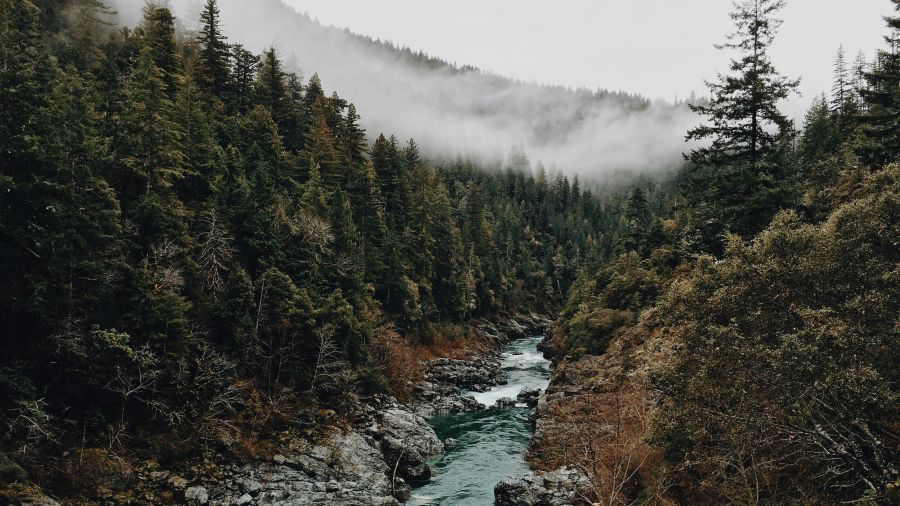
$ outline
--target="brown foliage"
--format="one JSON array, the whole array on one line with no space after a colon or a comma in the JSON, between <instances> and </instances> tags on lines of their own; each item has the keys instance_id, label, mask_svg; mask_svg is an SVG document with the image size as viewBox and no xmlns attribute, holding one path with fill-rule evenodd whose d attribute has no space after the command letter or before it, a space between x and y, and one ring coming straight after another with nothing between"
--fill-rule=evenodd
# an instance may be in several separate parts
<instances>
[{"instance_id":1,"label":"brown foliage","mask_svg":"<svg viewBox=\"0 0 900 506\"><path fill-rule=\"evenodd\" d=\"M458 325L430 326L417 334L400 335L391 325L383 325L373 332L371 347L372 357L385 380L391 394L402 400L408 400L412 394L414 387L424 379L424 369L422 363L437 358L467 359L487 345L478 341L469 328Z\"/></svg>"},{"instance_id":2,"label":"brown foliage","mask_svg":"<svg viewBox=\"0 0 900 506\"><path fill-rule=\"evenodd\" d=\"M625 386L610 392L590 392L552 403L548 416L552 421L552 430L548 431L541 443L541 453L532 460L540 467L550 469L565 465L578 469L588 478L591 492L585 499L604 506L630 504L646 498L649 490L655 496L655 502L663 501L657 492L664 488L652 471L659 465L660 453L643 442L653 408L645 391Z\"/></svg>"}]
</instances>

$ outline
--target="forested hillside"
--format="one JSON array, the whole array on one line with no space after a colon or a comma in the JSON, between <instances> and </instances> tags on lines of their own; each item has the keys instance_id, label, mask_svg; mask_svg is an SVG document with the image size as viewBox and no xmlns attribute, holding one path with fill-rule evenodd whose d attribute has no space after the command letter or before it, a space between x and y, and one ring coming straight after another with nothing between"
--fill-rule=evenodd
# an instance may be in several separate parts
<instances>
[{"instance_id":1,"label":"forested hillside","mask_svg":"<svg viewBox=\"0 0 900 506\"><path fill-rule=\"evenodd\" d=\"M498 356L505 339L540 333L549 313L558 316L542 346L555 362L549 389L499 401L494 416L509 408L535 431L527 458L541 472L564 471L570 504L894 504L900 499L900 0L894 0L885 47L870 61L836 51L832 91L816 100L800 126L780 110L799 82L780 73L769 56L784 0L741 0L733 7L734 32L722 46L734 59L709 86L709 97L691 104L693 127L669 137L668 128L681 123L683 109L621 94L587 92L517 83L359 36L343 35L364 55L380 54L442 83L420 95L413 80L392 89L390 100L443 104L457 96L457 78L475 81L463 108L490 128L523 115L531 120L523 131L557 148L591 144L571 160L613 143L606 174L627 168L628 178L604 185L532 163L518 139L503 162L422 149L412 140L363 128L364 110L331 89L308 62L292 61L274 46L260 53L231 39L216 0L204 0L197 19L179 20L165 4L149 3L130 29L100 0L0 0L0 502L27 503L42 490L68 504L208 503L207 491L173 474L189 468L190 480L237 504L262 504L300 482L331 498L379 485L384 505L410 497L401 476L429 480L428 453L377 423L387 410L430 448L452 448L409 405L423 382L432 408L486 409L462 391L506 385ZM637 151L653 173L672 166L655 147L662 136L688 151L676 178L637 179L628 165ZM303 18L307 37L332 37L335 32L275 2L288 19ZM297 479L271 483L233 484L261 470ZM315 456L337 429L347 452ZM371 482L337 474L347 461L365 469ZM532 327L487 320L527 311ZM427 116L429 143L438 127L456 114ZM642 136L633 133L658 120L665 126ZM343 47L314 61L340 59Z\"/></svg>"},{"instance_id":2,"label":"forested hillside","mask_svg":"<svg viewBox=\"0 0 900 506\"><path fill-rule=\"evenodd\" d=\"M534 458L589 468L594 492L608 505L647 500L678 503L779 504L893 503L898 500L900 441L898 434L898 374L900 363L900 171L898 167L900 56L896 48L900 17L887 18L889 50L879 51L874 62L849 62L842 48L835 55L833 91L815 101L799 130L779 109L779 103L793 91L797 82L778 73L767 54L779 25L780 0L738 2L732 15L737 29L723 48L735 53L729 72L710 83L711 102L694 108L703 122L686 135L708 143L692 151L678 191L655 208L648 208L646 191L634 188L626 206L634 241L594 255L577 280L555 327L554 346L567 357L560 385L585 385L580 396L555 408L561 415L547 418L554 423L600 423L618 415L615 435L598 428L584 434L594 452L591 458L554 458L562 443L551 441L536 447Z\"/></svg>"},{"instance_id":3,"label":"forested hillside","mask_svg":"<svg viewBox=\"0 0 900 506\"><path fill-rule=\"evenodd\" d=\"M68 460L49 462L43 457L69 447L146 448L177 457L206 447L245 445L277 428L310 426L323 408L339 409L353 396L392 391L385 377L385 339L399 329L407 346L445 338L446 326L510 310L548 311L560 304L599 231L616 228L617 212L561 174L533 173L525 155L516 149L503 171L486 172L464 161L436 166L424 160L413 140L401 141L385 133L369 146L355 105L328 91L314 73L307 81L287 71L274 48L258 55L230 42L220 28L216 1L205 2L199 33L178 32L171 11L151 3L135 30L116 27L101 2L2 0L0 6L0 299L0 417L4 450L23 466L52 483L64 483Z\"/></svg>"},{"instance_id":4,"label":"forested hillside","mask_svg":"<svg viewBox=\"0 0 900 506\"><path fill-rule=\"evenodd\" d=\"M612 171L622 171L615 180L636 174L655 175L664 170L670 175L681 166L682 133L693 121L686 105L654 101L624 91L576 88L519 81L444 59L336 27L325 26L314 18L316 13L302 14L281 0L219 0L222 23L232 42L239 42L257 53L273 44L281 50L288 70L318 75L345 98L352 100L364 116L363 123L371 133L388 130L403 139L414 137L428 154L453 159L459 155L493 163L501 160L511 145L524 142L532 159L559 166L571 175L577 172L608 177ZM195 27L201 2L190 0L170 0L171 5L187 27ZM125 18L138 17L142 2L133 0L112 0L108 3L120 10ZM549 74L544 81L555 82Z\"/></svg>"}]
</instances>

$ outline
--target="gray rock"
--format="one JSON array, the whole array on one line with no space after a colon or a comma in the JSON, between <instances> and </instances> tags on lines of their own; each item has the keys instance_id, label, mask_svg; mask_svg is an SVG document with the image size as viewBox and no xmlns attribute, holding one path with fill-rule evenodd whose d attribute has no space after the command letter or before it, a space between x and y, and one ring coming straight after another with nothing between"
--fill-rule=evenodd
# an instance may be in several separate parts
<instances>
[{"instance_id":1,"label":"gray rock","mask_svg":"<svg viewBox=\"0 0 900 506\"><path fill-rule=\"evenodd\" d=\"M526 404L528 407L533 408L537 406L541 393L541 389L526 389L517 394L517 400Z\"/></svg>"},{"instance_id":2,"label":"gray rock","mask_svg":"<svg viewBox=\"0 0 900 506\"><path fill-rule=\"evenodd\" d=\"M575 504L580 496L579 492L584 492L588 485L587 479L578 471L564 467L551 472L535 472L519 477L506 479L497 484L494 489L495 501L495 506L563 506Z\"/></svg>"},{"instance_id":3,"label":"gray rock","mask_svg":"<svg viewBox=\"0 0 900 506\"><path fill-rule=\"evenodd\" d=\"M245 493L237 499L234 503L237 506L245 506L253 502L253 498L249 493Z\"/></svg>"},{"instance_id":4,"label":"gray rock","mask_svg":"<svg viewBox=\"0 0 900 506\"><path fill-rule=\"evenodd\" d=\"M515 406L516 402L515 400L509 397L502 397L496 401L495 405L502 408L507 407L511 407Z\"/></svg>"},{"instance_id":5,"label":"gray rock","mask_svg":"<svg viewBox=\"0 0 900 506\"><path fill-rule=\"evenodd\" d=\"M250 494L256 495L262 488L262 484L254 479L245 479L239 481L241 488Z\"/></svg>"},{"instance_id":6,"label":"gray rock","mask_svg":"<svg viewBox=\"0 0 900 506\"><path fill-rule=\"evenodd\" d=\"M412 488L401 478L397 478L394 484L394 497L399 501L403 503L407 502L410 498L412 494Z\"/></svg>"},{"instance_id":7,"label":"gray rock","mask_svg":"<svg viewBox=\"0 0 900 506\"><path fill-rule=\"evenodd\" d=\"M186 501L190 504L196 504L203 505L207 504L209 499L209 495L207 489L201 486L193 486L186 489L184 495Z\"/></svg>"}]
</instances>

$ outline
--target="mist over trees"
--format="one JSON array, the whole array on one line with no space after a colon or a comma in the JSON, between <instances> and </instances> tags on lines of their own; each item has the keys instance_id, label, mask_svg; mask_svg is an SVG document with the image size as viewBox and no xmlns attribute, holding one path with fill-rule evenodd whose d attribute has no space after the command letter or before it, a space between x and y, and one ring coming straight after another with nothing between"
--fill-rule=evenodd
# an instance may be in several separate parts
<instances>
[{"instance_id":1,"label":"mist over trees","mask_svg":"<svg viewBox=\"0 0 900 506\"><path fill-rule=\"evenodd\" d=\"M272 14L279 29L305 27L289 45L314 52L294 60L265 34L229 31L236 0L204 0L186 21L164 4L147 4L125 28L100 0L0 0L0 500L33 483L74 502L115 501L128 494L136 476L158 471L135 464L146 458L172 465L190 461L257 459L292 437L313 440L326 428L352 423L354 408L387 394L406 400L422 378L421 356L440 346L465 346L472 319L525 311L558 315L546 348L556 353L568 436L585 436L578 454L555 447L557 460L582 470L592 490L584 499L609 504L774 504L895 503L900 489L898 382L900 347L900 51L900 13L887 19L886 45L871 62L836 49L831 93L818 98L796 126L777 107L797 86L767 58L778 27L782 0L741 0L734 7L735 30L722 47L735 57L693 112L620 94L564 90L517 83L317 25L274 1L242 2L247 22ZM379 103L330 73L342 58L365 62L356 85L385 93ZM441 109L462 82L481 92L458 108ZM683 164L669 181L635 175L674 164ZM383 83L360 77L385 61L393 62ZM538 159L557 160L594 181L545 167ZM620 169L630 177L599 187L595 177ZM565 385L577 366L588 369L584 384ZM507 155L483 158L487 146L513 146ZM399 129L371 128L369 114ZM456 137L460 125L482 139ZM588 389L591 401L578 404L579 389ZM547 118L546 122L518 123L522 116ZM515 128L494 128L509 119Z\"/></svg>"},{"instance_id":2,"label":"mist over trees","mask_svg":"<svg viewBox=\"0 0 900 506\"><path fill-rule=\"evenodd\" d=\"M279 0L221 0L221 19L233 42L239 42L255 53L275 44L290 71L315 73L364 112L363 124L370 133L391 132L401 138L414 137L429 158L470 159L482 165L501 165L509 146L523 143L532 159L591 180L629 180L636 174L670 177L679 169L684 148L681 136L694 120L686 105L654 101L622 91L577 89L521 82L463 65L455 65L435 57L335 27L323 26L308 15L299 13ZM187 0L172 0L171 6L189 28L199 19L198 3ZM111 3L128 19L139 13L135 2L125 0Z\"/></svg>"}]
</instances>

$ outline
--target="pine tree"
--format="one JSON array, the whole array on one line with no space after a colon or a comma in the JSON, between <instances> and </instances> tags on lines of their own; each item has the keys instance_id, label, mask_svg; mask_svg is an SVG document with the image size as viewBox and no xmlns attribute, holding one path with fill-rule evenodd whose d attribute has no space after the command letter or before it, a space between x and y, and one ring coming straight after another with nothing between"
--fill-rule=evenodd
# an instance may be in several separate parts
<instances>
[{"instance_id":1,"label":"pine tree","mask_svg":"<svg viewBox=\"0 0 900 506\"><path fill-rule=\"evenodd\" d=\"M378 177L382 194L385 200L385 207L390 227L394 230L402 230L405 222L405 197L403 189L404 178L402 157L395 137L386 138L381 133L372 147L372 162Z\"/></svg>"},{"instance_id":2,"label":"pine tree","mask_svg":"<svg viewBox=\"0 0 900 506\"><path fill-rule=\"evenodd\" d=\"M175 116L183 134L180 143L184 158L184 175L186 180L180 186L181 194L186 201L198 202L207 200L215 190L221 175L223 154L215 136L212 116L200 90L192 80L188 80L179 90L175 105Z\"/></svg>"},{"instance_id":3,"label":"pine tree","mask_svg":"<svg viewBox=\"0 0 900 506\"><path fill-rule=\"evenodd\" d=\"M847 66L845 54L843 46L839 46L835 56L834 67L833 66L834 78L832 92L831 110L841 117L845 116L848 99L850 101L850 91L851 81L850 72Z\"/></svg>"},{"instance_id":4,"label":"pine tree","mask_svg":"<svg viewBox=\"0 0 900 506\"><path fill-rule=\"evenodd\" d=\"M258 72L256 87L256 96L261 105L268 107L277 126L282 133L285 125L289 118L290 110L290 102L287 90L287 74L283 71L281 63L274 47L271 47L264 52L261 65Z\"/></svg>"},{"instance_id":5,"label":"pine tree","mask_svg":"<svg viewBox=\"0 0 900 506\"><path fill-rule=\"evenodd\" d=\"M333 247L336 256L335 263L337 267L335 274L339 277L338 283L343 293L355 307L362 307L367 297L364 276L365 272L363 247L359 229L353 221L353 213L349 199L346 193L342 191L336 191L331 200L330 220L335 239Z\"/></svg>"},{"instance_id":6,"label":"pine tree","mask_svg":"<svg viewBox=\"0 0 900 506\"><path fill-rule=\"evenodd\" d=\"M340 162L339 155L334 145L334 137L331 130L328 126L323 103L321 99L316 101L311 112L312 116L312 122L304 141L301 157L306 160L318 164L326 188L333 190L339 187L344 181L346 176Z\"/></svg>"},{"instance_id":7,"label":"pine tree","mask_svg":"<svg viewBox=\"0 0 900 506\"><path fill-rule=\"evenodd\" d=\"M866 73L868 69L868 63L865 55L861 50L854 61L852 71L852 76L853 90L856 100L860 103L860 107L865 107L863 93L867 88L866 77Z\"/></svg>"},{"instance_id":8,"label":"pine tree","mask_svg":"<svg viewBox=\"0 0 900 506\"><path fill-rule=\"evenodd\" d=\"M827 156L835 152L835 126L830 113L829 103L823 94L819 99L815 100L807 112L804 123L800 147L800 152L806 165L810 166L822 160Z\"/></svg>"},{"instance_id":9,"label":"pine tree","mask_svg":"<svg viewBox=\"0 0 900 506\"><path fill-rule=\"evenodd\" d=\"M25 155L32 156L37 153L38 146L33 144L37 115L46 102L46 92L51 76L51 69L44 56L46 49L43 44L39 28L40 11L31 3L23 0L4 0L0 6L0 20L3 28L0 32L0 61L5 62L0 67L0 151L3 162L0 166L0 174L10 171L26 170L27 164Z\"/></svg>"},{"instance_id":10,"label":"pine tree","mask_svg":"<svg viewBox=\"0 0 900 506\"><path fill-rule=\"evenodd\" d=\"M201 69L201 77L200 81L207 91L211 92L215 97L221 99L225 97L230 79L230 50L226 37L222 34L220 26L220 15L217 0L206 0L200 17L201 27L197 40L200 46L200 53L199 57Z\"/></svg>"},{"instance_id":11,"label":"pine tree","mask_svg":"<svg viewBox=\"0 0 900 506\"><path fill-rule=\"evenodd\" d=\"M126 132L127 137L123 144L126 148L125 163L142 182L143 192L147 194L157 190L169 190L174 183L185 175L183 164L184 156L181 150L182 131L175 119L173 100L169 97L165 79L166 73L155 64L152 55L152 50L145 49L135 70L133 79L126 86L128 99L130 107L125 116Z\"/></svg>"},{"instance_id":12,"label":"pine tree","mask_svg":"<svg viewBox=\"0 0 900 506\"><path fill-rule=\"evenodd\" d=\"M232 69L231 81L227 87L228 93L227 104L231 113L247 113L256 99L255 92L255 78L260 65L260 57L252 53L239 44L234 44L231 48Z\"/></svg>"},{"instance_id":13,"label":"pine tree","mask_svg":"<svg viewBox=\"0 0 900 506\"><path fill-rule=\"evenodd\" d=\"M709 105L691 105L693 111L708 118L710 124L698 126L688 132L686 139L700 141L711 139L712 145L693 149L688 158L698 166L721 166L731 164L746 165L748 170L759 171L764 160L776 149L779 133L791 130L791 121L778 110L778 102L788 97L799 86L799 80L789 80L778 73L772 64L767 52L781 23L774 15L784 6L784 0L742 0L731 14L737 29L720 48L739 50L741 57L731 61L731 74L719 76L718 81L707 83L713 97ZM775 126L779 132L772 132L770 126Z\"/></svg>"},{"instance_id":14,"label":"pine tree","mask_svg":"<svg viewBox=\"0 0 900 506\"><path fill-rule=\"evenodd\" d=\"M307 180L303 187L303 192L300 202L303 209L316 215L321 217L327 215L327 200L328 200L321 176L320 175L319 165L313 158L309 162L309 175Z\"/></svg>"},{"instance_id":15,"label":"pine tree","mask_svg":"<svg viewBox=\"0 0 900 506\"><path fill-rule=\"evenodd\" d=\"M359 123L360 117L357 112L355 105L351 103L348 106L346 116L341 124L338 137L338 148L340 152L342 163L347 167L354 169L363 166L367 149L366 133Z\"/></svg>"},{"instance_id":16,"label":"pine tree","mask_svg":"<svg viewBox=\"0 0 900 506\"><path fill-rule=\"evenodd\" d=\"M303 129L305 124L302 107L303 90L300 78L296 73L289 73L287 76L287 84L286 88L287 100L287 110L284 118L280 125L280 130L284 140L285 147L293 153L300 153L304 139L304 134Z\"/></svg>"},{"instance_id":17,"label":"pine tree","mask_svg":"<svg viewBox=\"0 0 900 506\"><path fill-rule=\"evenodd\" d=\"M323 107L327 100L321 80L318 74L314 73L309 80L306 87L302 107L303 115L307 122L305 125L304 134L311 125L314 111L317 102L320 102L319 107Z\"/></svg>"},{"instance_id":18,"label":"pine tree","mask_svg":"<svg viewBox=\"0 0 900 506\"><path fill-rule=\"evenodd\" d=\"M165 90L170 99L174 99L177 91L177 85L180 80L180 66L175 35L175 19L170 10L155 4L148 4L145 8L142 26L143 34L143 44L146 55L159 72L159 77L165 85Z\"/></svg>"},{"instance_id":19,"label":"pine tree","mask_svg":"<svg viewBox=\"0 0 900 506\"><path fill-rule=\"evenodd\" d=\"M364 165L364 171L358 191L359 203L352 205L354 216L354 222L358 225L362 237L365 260L365 269L367 282L374 284L383 276L385 269L383 250L386 237L388 232L386 223L384 201L373 165L369 162Z\"/></svg>"},{"instance_id":20,"label":"pine tree","mask_svg":"<svg viewBox=\"0 0 900 506\"><path fill-rule=\"evenodd\" d=\"M868 85L863 94L867 109L863 122L863 133L867 141L860 151L864 160L878 169L900 158L900 16L885 17L890 33L885 39L890 49L879 51L876 63L872 69L864 74ZM895 10L900 11L900 0L892 0L895 6Z\"/></svg>"}]
</instances>

